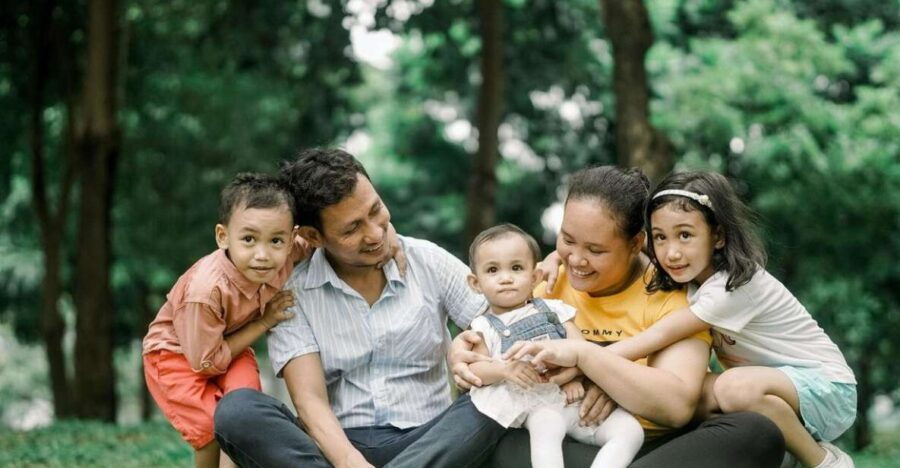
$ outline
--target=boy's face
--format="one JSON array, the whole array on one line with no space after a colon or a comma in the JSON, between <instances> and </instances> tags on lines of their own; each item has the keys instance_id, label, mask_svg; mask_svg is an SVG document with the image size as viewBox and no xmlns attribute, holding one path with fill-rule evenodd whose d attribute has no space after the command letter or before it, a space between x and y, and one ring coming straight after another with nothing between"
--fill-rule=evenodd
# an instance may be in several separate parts
<instances>
[{"instance_id":1,"label":"boy's face","mask_svg":"<svg viewBox=\"0 0 900 468\"><path fill-rule=\"evenodd\" d=\"M287 206L268 208L247 208L240 206L233 211L227 225L216 224L216 240L219 247L227 250L230 259L243 276L254 283L264 283L273 279L289 257L294 237L293 218Z\"/></svg>"},{"instance_id":2,"label":"boy's face","mask_svg":"<svg viewBox=\"0 0 900 468\"><path fill-rule=\"evenodd\" d=\"M532 253L526 241L520 235L510 234L484 242L475 249L475 271L469 275L469 284L474 290L485 295L495 313L502 313L521 307L531 297L533 289L538 282L538 278Z\"/></svg>"}]
</instances>

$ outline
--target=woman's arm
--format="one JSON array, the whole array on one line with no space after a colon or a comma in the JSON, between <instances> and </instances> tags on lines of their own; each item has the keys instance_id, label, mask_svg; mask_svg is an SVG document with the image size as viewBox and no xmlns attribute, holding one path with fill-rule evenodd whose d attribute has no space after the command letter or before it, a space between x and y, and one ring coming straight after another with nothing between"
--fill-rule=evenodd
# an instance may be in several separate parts
<instances>
[{"instance_id":1,"label":"woman's arm","mask_svg":"<svg viewBox=\"0 0 900 468\"><path fill-rule=\"evenodd\" d=\"M689 308L682 308L669 314L645 330L632 337L613 343L606 348L610 351L631 360L641 359L676 342L692 336L700 332L708 330L712 326L694 315Z\"/></svg>"},{"instance_id":2,"label":"woman's arm","mask_svg":"<svg viewBox=\"0 0 900 468\"><path fill-rule=\"evenodd\" d=\"M622 407L633 413L665 426L678 427L685 425L690 421L699 398L702 382L706 372L709 356L709 346L700 339L689 338L673 344L652 356L647 366L640 365L586 341L558 340L519 343L508 351L507 355L514 359L529 354L534 356L533 363L539 366L547 364L566 366L578 365L585 374Z\"/></svg>"}]
</instances>

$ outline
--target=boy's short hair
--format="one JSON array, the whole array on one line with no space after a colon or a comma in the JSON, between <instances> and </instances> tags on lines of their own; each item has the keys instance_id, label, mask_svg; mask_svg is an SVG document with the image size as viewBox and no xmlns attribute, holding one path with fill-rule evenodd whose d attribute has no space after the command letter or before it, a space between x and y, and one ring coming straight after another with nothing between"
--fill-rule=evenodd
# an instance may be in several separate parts
<instances>
[{"instance_id":1,"label":"boy's short hair","mask_svg":"<svg viewBox=\"0 0 900 468\"><path fill-rule=\"evenodd\" d=\"M258 173L238 173L220 193L219 218L219 224L227 225L235 209L242 206L246 209L255 208L275 208L283 206L287 207L293 216L295 212L294 200L286 186L280 178L268 174Z\"/></svg>"},{"instance_id":2,"label":"boy's short hair","mask_svg":"<svg viewBox=\"0 0 900 468\"><path fill-rule=\"evenodd\" d=\"M504 223L487 229L478 234L471 243L469 250L469 263L470 269L474 272L476 268L475 259L477 249L483 244L489 241L509 236L517 235L524 239L532 254L533 264L535 265L541 261L541 253L540 248L536 240L529 234L514 224L508 223Z\"/></svg>"}]
</instances>

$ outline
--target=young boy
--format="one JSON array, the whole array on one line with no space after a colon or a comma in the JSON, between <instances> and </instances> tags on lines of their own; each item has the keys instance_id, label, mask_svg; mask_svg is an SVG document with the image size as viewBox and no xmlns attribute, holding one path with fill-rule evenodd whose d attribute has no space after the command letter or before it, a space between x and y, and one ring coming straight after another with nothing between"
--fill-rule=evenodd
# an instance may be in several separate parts
<instances>
[{"instance_id":1,"label":"young boy","mask_svg":"<svg viewBox=\"0 0 900 468\"><path fill-rule=\"evenodd\" d=\"M296 227L293 223L293 198L276 177L246 173L237 175L221 193L219 223L215 227L215 237L219 249L197 261L174 285L143 341L144 372L149 391L166 417L194 449L196 467L210 467L219 465L219 447L213 436L213 416L216 405L224 394L239 388L261 389L257 363L250 345L268 330L292 315L285 310L293 304L293 296L287 291L281 291L295 263L308 254L306 247L296 240Z\"/></svg>"},{"instance_id":2,"label":"young boy","mask_svg":"<svg viewBox=\"0 0 900 468\"><path fill-rule=\"evenodd\" d=\"M624 409L617 409L598 427L580 427L579 406L572 404L584 397L584 388L579 377L561 386L547 382L532 365L523 361L503 361L502 354L517 341L555 339L583 339L580 331L573 321L577 310L559 300L532 299L532 292L540 278L535 266L540 259L540 251L533 237L512 224L504 224L487 229L476 237L469 250L470 268L469 285L478 292L484 294L490 306L488 311L471 322L471 329L481 334L483 339L473 350L489 356L493 359L471 364L471 371L482 380L484 386L471 389L471 399L476 408L505 427L525 427L529 430L532 466L563 467L562 442L566 433L582 443L603 446L593 462L592 467L626 467L643 444L643 431L636 419Z\"/></svg>"}]
</instances>

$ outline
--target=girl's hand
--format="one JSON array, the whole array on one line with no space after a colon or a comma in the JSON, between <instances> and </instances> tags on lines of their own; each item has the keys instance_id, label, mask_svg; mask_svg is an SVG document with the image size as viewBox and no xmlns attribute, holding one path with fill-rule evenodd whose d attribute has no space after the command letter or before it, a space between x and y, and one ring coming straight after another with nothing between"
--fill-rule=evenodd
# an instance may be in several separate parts
<instances>
[{"instance_id":1,"label":"girl's hand","mask_svg":"<svg viewBox=\"0 0 900 468\"><path fill-rule=\"evenodd\" d=\"M534 384L541 383L543 380L535 368L525 361L510 361L507 365L504 374L504 379L521 387L526 389L531 388Z\"/></svg>"},{"instance_id":2,"label":"girl's hand","mask_svg":"<svg viewBox=\"0 0 900 468\"><path fill-rule=\"evenodd\" d=\"M466 391L474 387L480 387L483 381L475 375L470 369L469 365L476 362L491 360L488 356L472 351L475 347L483 342L481 335L471 330L467 330L460 333L452 342L448 357L448 360L454 381L460 389Z\"/></svg>"},{"instance_id":3,"label":"girl's hand","mask_svg":"<svg viewBox=\"0 0 900 468\"><path fill-rule=\"evenodd\" d=\"M259 320L268 330L285 320L292 318L294 314L285 310L294 305L294 297L291 291L287 290L280 290L268 301L264 307L264 311L263 315Z\"/></svg>"},{"instance_id":4,"label":"girl's hand","mask_svg":"<svg viewBox=\"0 0 900 468\"><path fill-rule=\"evenodd\" d=\"M401 277L405 277L408 265L407 258L400 242L396 231L392 223L389 223L388 228L387 242L388 242L388 257L376 265L377 268L383 268L391 259L395 260Z\"/></svg>"},{"instance_id":5,"label":"girl's hand","mask_svg":"<svg viewBox=\"0 0 900 468\"><path fill-rule=\"evenodd\" d=\"M537 369L543 371L550 367L573 367L577 365L578 357L577 345L584 342L577 342L573 340L544 340L540 341L520 341L513 344L510 348L503 356L504 359L513 360L520 360L529 355L533 356L530 361L531 365Z\"/></svg>"},{"instance_id":6,"label":"girl's hand","mask_svg":"<svg viewBox=\"0 0 900 468\"><path fill-rule=\"evenodd\" d=\"M559 272L559 268L562 264L562 259L555 250L546 256L544 260L539 263L536 268L539 272L539 278L544 281L546 281L546 293L551 293L555 285Z\"/></svg>"},{"instance_id":7,"label":"girl's hand","mask_svg":"<svg viewBox=\"0 0 900 468\"><path fill-rule=\"evenodd\" d=\"M577 380L572 380L564 384L560 387L563 392L566 396L567 404L571 404L580 400L585 397L585 388L580 379L575 379Z\"/></svg>"}]
</instances>

